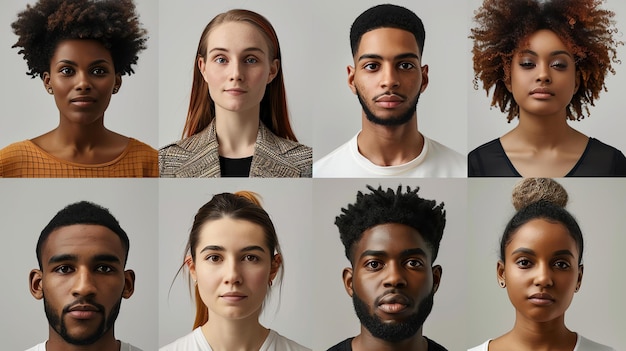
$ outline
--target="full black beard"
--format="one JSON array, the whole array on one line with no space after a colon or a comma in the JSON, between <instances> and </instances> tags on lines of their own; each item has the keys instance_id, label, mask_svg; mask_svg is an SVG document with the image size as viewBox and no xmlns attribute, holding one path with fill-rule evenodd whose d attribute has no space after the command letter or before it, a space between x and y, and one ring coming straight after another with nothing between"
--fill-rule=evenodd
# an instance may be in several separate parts
<instances>
[{"instance_id":1,"label":"full black beard","mask_svg":"<svg viewBox=\"0 0 626 351\"><path fill-rule=\"evenodd\" d=\"M414 100L410 105L408 109L399 115L386 118L381 118L375 115L369 108L363 99L361 95L358 90L356 92L358 99L367 118L371 122L378 125L387 126L397 126L405 124L410 121L413 116L416 112L416 108L421 92L418 92Z\"/></svg>"},{"instance_id":2,"label":"full black beard","mask_svg":"<svg viewBox=\"0 0 626 351\"><path fill-rule=\"evenodd\" d=\"M420 302L417 312L411 315L404 321L392 323L385 323L375 313L370 314L367 306L364 301L359 298L355 292L353 292L353 302L356 313L361 323L374 337L390 342L398 342L414 336L421 327L432 310L434 299L434 291L430 291L432 292Z\"/></svg>"},{"instance_id":3,"label":"full black beard","mask_svg":"<svg viewBox=\"0 0 626 351\"><path fill-rule=\"evenodd\" d=\"M44 310L50 326L68 343L74 345L91 345L97 341L112 328L118 316L121 305L121 299L113 306L108 316L102 320L99 326L92 334L82 338L75 338L68 334L67 327L65 323L64 317L69 311L70 306L74 304L65 306L60 317L47 302L44 295ZM104 311L104 306L89 301L84 302L96 306L102 314Z\"/></svg>"}]
</instances>

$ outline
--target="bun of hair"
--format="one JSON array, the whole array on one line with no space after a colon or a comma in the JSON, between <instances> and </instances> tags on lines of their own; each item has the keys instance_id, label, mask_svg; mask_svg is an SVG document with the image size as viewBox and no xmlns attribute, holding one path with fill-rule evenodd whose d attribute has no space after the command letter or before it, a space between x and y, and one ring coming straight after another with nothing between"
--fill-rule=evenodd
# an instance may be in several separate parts
<instances>
[{"instance_id":1,"label":"bun of hair","mask_svg":"<svg viewBox=\"0 0 626 351\"><path fill-rule=\"evenodd\" d=\"M260 199L261 199L260 195L254 192L243 190L242 191L238 191L234 193L234 195L239 196L245 198L256 205L260 207L262 207Z\"/></svg>"},{"instance_id":2,"label":"bun of hair","mask_svg":"<svg viewBox=\"0 0 626 351\"><path fill-rule=\"evenodd\" d=\"M512 202L514 207L518 211L531 204L541 200L546 201L563 208L567 205L568 199L568 195L565 189L558 183L552 179L548 178L525 178L517 183L513 189L512 196Z\"/></svg>"}]
</instances>

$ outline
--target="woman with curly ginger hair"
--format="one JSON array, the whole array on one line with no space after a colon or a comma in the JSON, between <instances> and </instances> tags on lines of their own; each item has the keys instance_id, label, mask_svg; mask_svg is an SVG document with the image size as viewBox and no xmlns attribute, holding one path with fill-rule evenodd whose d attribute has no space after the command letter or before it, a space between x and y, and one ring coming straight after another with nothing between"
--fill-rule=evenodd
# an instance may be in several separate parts
<instances>
[{"instance_id":1,"label":"woman with curly ginger hair","mask_svg":"<svg viewBox=\"0 0 626 351\"><path fill-rule=\"evenodd\" d=\"M580 120L589 114L589 105L593 106L601 90L606 90L605 77L609 72L614 74L613 63L620 63L616 58L617 46L623 44L613 38L617 31L613 22L614 13L601 8L601 0L486 0L475 13L476 27L472 29L475 88L481 80L484 90L493 94L491 104L506 113L509 122L517 116L519 124L505 135L473 150L468 157L469 176L537 176L552 177L575 176L626 176L626 157L618 150L580 132L569 126L568 120Z\"/></svg>"},{"instance_id":2,"label":"woman with curly ginger hair","mask_svg":"<svg viewBox=\"0 0 626 351\"><path fill-rule=\"evenodd\" d=\"M122 83L121 75L134 73L133 66L138 62L137 54L146 48L146 31L140 23L132 0L40 0L19 13L16 21L12 23L12 27L19 40L12 46L18 49L28 66L28 75L42 79L46 91L53 96L59 112L59 123L55 129L32 139L14 143L0 150L0 177L158 177L158 155L156 150L144 143L108 130L104 125L104 115L113 94L118 92Z\"/></svg>"}]
</instances>

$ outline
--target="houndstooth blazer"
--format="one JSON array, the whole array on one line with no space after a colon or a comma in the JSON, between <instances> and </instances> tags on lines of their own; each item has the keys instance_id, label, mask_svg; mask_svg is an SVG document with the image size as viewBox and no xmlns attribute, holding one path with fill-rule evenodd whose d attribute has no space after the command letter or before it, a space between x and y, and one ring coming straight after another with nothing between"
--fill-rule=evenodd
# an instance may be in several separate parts
<instances>
[{"instance_id":1,"label":"houndstooth blazer","mask_svg":"<svg viewBox=\"0 0 626 351\"><path fill-rule=\"evenodd\" d=\"M200 133L165 146L159 150L159 161L160 177L220 177L220 168L217 137L216 138L215 120ZM312 177L312 148L277 136L260 122L249 177Z\"/></svg>"}]
</instances>

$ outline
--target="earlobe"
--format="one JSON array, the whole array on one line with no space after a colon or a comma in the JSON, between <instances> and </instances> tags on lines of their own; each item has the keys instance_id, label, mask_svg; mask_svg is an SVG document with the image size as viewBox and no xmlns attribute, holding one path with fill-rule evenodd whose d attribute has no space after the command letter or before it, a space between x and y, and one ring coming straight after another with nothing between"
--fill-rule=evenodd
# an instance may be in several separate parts
<instances>
[{"instance_id":1,"label":"earlobe","mask_svg":"<svg viewBox=\"0 0 626 351\"><path fill-rule=\"evenodd\" d=\"M357 94L357 90L355 85L354 84L355 68L351 66L347 66L348 79L347 80L349 86L351 90L355 96Z\"/></svg>"},{"instance_id":2,"label":"earlobe","mask_svg":"<svg viewBox=\"0 0 626 351\"><path fill-rule=\"evenodd\" d=\"M505 274L505 270L504 261L503 263L500 259L497 263L497 277L498 283L503 289L506 285Z\"/></svg>"},{"instance_id":3,"label":"earlobe","mask_svg":"<svg viewBox=\"0 0 626 351\"><path fill-rule=\"evenodd\" d=\"M343 271L343 277L344 287L349 296L353 297L353 284L352 286L353 280L353 272L352 268L346 267Z\"/></svg>"},{"instance_id":4,"label":"earlobe","mask_svg":"<svg viewBox=\"0 0 626 351\"><path fill-rule=\"evenodd\" d=\"M32 269L29 275L29 286L32 296L39 300L43 298L42 272L41 271L37 269Z\"/></svg>"},{"instance_id":5,"label":"earlobe","mask_svg":"<svg viewBox=\"0 0 626 351\"><path fill-rule=\"evenodd\" d=\"M135 276L135 274L133 270L126 270L124 273L125 281L124 290L122 296L123 298L127 299L131 297L134 292Z\"/></svg>"}]
</instances>

